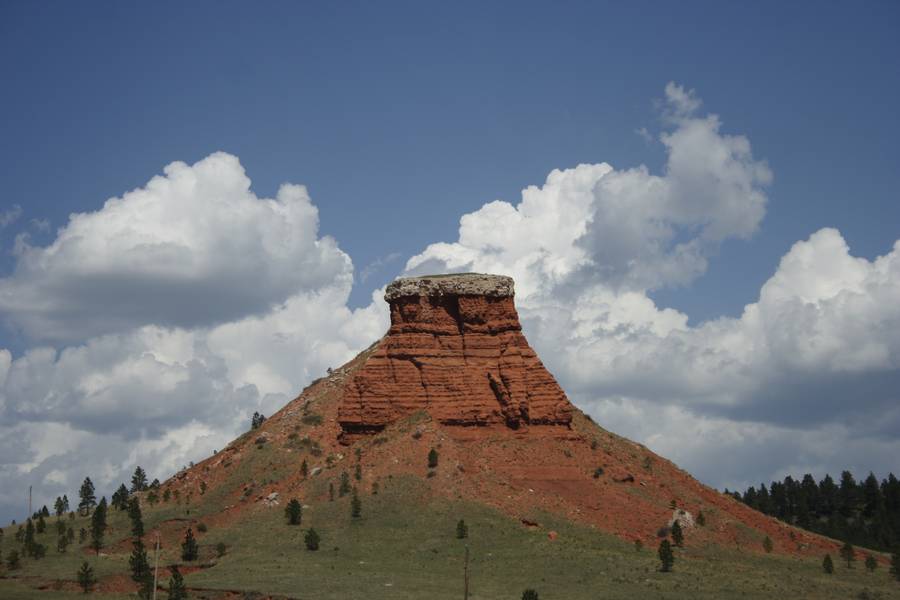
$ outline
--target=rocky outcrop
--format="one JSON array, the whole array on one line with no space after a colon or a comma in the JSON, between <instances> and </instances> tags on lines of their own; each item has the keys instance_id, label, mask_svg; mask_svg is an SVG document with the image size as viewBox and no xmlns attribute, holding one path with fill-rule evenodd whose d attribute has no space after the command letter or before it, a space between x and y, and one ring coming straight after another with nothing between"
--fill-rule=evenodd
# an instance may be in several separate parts
<instances>
[{"instance_id":1,"label":"rocky outcrop","mask_svg":"<svg viewBox=\"0 0 900 600\"><path fill-rule=\"evenodd\" d=\"M515 307L513 280L509 277L478 274L459 274L398 279L387 287L385 297L390 306L391 327L364 365L345 386L338 419L345 437L377 432L393 421L423 409L443 424L463 426L502 425L514 429L536 425L566 426L571 422L572 408L563 391L541 362L524 337Z\"/></svg>"}]
</instances>

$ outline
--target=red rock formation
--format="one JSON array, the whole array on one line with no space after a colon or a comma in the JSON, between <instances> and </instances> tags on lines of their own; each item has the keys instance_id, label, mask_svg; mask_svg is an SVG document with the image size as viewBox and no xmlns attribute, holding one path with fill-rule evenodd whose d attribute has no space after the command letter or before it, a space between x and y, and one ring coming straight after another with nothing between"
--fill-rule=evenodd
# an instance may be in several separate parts
<instances>
[{"instance_id":1,"label":"red rock formation","mask_svg":"<svg viewBox=\"0 0 900 600\"><path fill-rule=\"evenodd\" d=\"M398 279L387 287L385 298L390 304L392 326L364 365L345 386L337 418L346 438L381 430L389 423L419 410L425 410L443 424L460 426L503 424L514 429L530 425L568 426L572 417L572 407L563 391L541 362L523 335L514 303L513 280L508 277L473 274L462 274Z\"/></svg>"}]
</instances>

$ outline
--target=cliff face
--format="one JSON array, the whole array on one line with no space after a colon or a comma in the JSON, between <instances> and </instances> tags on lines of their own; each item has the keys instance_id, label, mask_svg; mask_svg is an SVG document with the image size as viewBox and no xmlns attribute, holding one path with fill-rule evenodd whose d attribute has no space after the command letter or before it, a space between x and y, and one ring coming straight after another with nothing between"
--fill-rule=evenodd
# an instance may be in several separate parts
<instances>
[{"instance_id":1,"label":"cliff face","mask_svg":"<svg viewBox=\"0 0 900 600\"><path fill-rule=\"evenodd\" d=\"M364 365L345 386L337 419L346 438L379 431L392 422L418 410L425 410L442 424L463 426L500 425L515 429L525 426L568 426L572 417L572 408L563 391L532 350L522 332L515 306L513 281L510 277L473 274L400 278L387 287L385 299L390 305L391 328Z\"/></svg>"}]
</instances>

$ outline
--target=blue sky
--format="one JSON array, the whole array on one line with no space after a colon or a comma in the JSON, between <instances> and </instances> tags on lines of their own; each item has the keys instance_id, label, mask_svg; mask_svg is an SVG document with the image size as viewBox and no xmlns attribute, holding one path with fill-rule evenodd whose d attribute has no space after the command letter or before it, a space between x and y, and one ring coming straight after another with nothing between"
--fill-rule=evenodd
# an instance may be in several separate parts
<instances>
[{"instance_id":1,"label":"blue sky","mask_svg":"<svg viewBox=\"0 0 900 600\"><path fill-rule=\"evenodd\" d=\"M105 321L101 307L69 317L55 308L51 326L22 315L34 267L14 251L16 237L36 249L49 248L72 214L99 211L106 200L143 186L174 160L193 165L220 150L238 158L258 198L275 198L282 182L304 184L318 213L318 236L331 236L354 264L352 289L336 300L358 332L323 352L321 339L304 338L302 353L278 375L229 363L226 386L243 412L276 406L294 388L373 339L384 315L366 320L373 291L404 271L407 261L419 254L452 268L453 256L424 250L436 242L457 242L461 217L498 198L516 204L524 187L543 184L551 170L607 162L618 171L645 164L651 173L664 176L671 165L659 134L681 130L664 119L669 81L695 91L703 106L696 115L719 114L722 134L749 139L754 160L768 165L774 179L756 186L766 194L765 212L751 235L728 234L703 249L706 265L694 277L662 279L638 289L660 309L676 309L692 327L720 317L739 319L746 304L754 303L793 245L828 227L838 230L853 256L870 260L890 252L900 233L900 167L895 141L900 138L900 4L831 2L435 3L162 2L144 5L116 2L6 2L0 5L0 215L10 215L0 233L0 276L7 286L0 343L13 362L38 347L94 349L104 334L146 343L146 325L210 328L209 321L190 323L138 307ZM553 358L550 365L579 404L674 458L715 485L745 483L729 466L700 460L703 447L684 452L658 441L666 428L614 407L656 392L582 377L574 366ZM1 425L12 439L38 422L71 431L83 456L91 456L115 425L80 422L26 384L13 388L9 376ZM323 272L346 276L335 253L310 266L310 275L287 292L273 279L260 283L260 293L222 300L221 314L238 320L299 290L321 289ZM664 406L705 418L771 424L772 408L738 397L697 407L676 394ZM893 349L900 338L892 316L879 313L872 326L888 332L871 410L860 422L897 399L886 390L896 381ZM67 485L51 450L7 458L0 447L8 483L29 469L40 473L48 494ZM177 450L184 462L205 452L238 425L214 422L198 408L192 432L210 442ZM846 465L812 451L794 465L773 458L759 465L748 480L794 469L834 470ZM220 281L197 276L194 296L144 282L167 298L196 298L212 303L224 295ZM161 417L158 424L133 434L156 443L161 456L174 422ZM887 459L865 461L875 450L867 445L850 466L886 470L900 466ZM812 392L793 372L771 377L785 388ZM40 300L67 288L52 276L34 290ZM117 271L103 275L114 300L116 281L133 290L137 284ZM157 454L124 459L116 468L127 471L138 460L170 468ZM855 435L873 435L895 449L897 438L861 427ZM548 353L554 346L534 324L528 332ZM679 229L678 238L691 239L703 219ZM60 354L47 368L64 371ZM833 248L827 235L811 246Z\"/></svg>"}]
</instances>

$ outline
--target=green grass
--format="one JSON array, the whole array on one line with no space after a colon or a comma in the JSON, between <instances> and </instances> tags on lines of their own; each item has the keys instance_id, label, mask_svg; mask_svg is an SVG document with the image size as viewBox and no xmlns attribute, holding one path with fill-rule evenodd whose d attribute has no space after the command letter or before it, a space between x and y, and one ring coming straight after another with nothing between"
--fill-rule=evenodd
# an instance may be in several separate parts
<instances>
[{"instance_id":1,"label":"green grass","mask_svg":"<svg viewBox=\"0 0 900 600\"><path fill-rule=\"evenodd\" d=\"M542 527L530 531L519 522L483 506L426 497L421 485L411 478L382 479L380 495L362 494L363 518L351 519L349 497L314 503L304 510L301 526L287 526L283 514L284 496L280 507L264 508L257 504L237 523L211 528L200 537L202 562L211 566L185 576L188 587L209 590L203 593L215 598L215 590L237 590L312 600L341 600L363 598L451 600L462 598L465 546L470 548L470 600L519 599L524 588L536 588L542 600L582 600L644 598L676 599L779 598L900 598L900 583L891 579L884 564L871 575L860 564L850 571L836 560L836 573L830 577L821 571L820 561L741 552L712 547L677 549L674 573L659 573L655 546L636 551L631 543L546 515L533 515ZM68 596L29 588L56 579L72 579L84 555L71 549L67 555L57 555L53 546L42 561L25 560L16 580L0 580L0 598L64 598ZM127 571L127 554L88 559L100 576ZM302 535L312 525L322 538L319 552L305 551ZM111 512L115 535L125 537L128 533L125 514ZM151 524L175 509L168 507L145 510L145 520ZM462 517L469 526L469 539L455 539L456 522ZM4 557L14 545L13 530L7 528L3 543ZM227 555L215 560L213 548L219 541L227 545ZM177 560L178 547L165 548L164 560ZM547 539L550 529L559 533L557 540ZM56 536L44 533L43 544Z\"/></svg>"}]
</instances>

